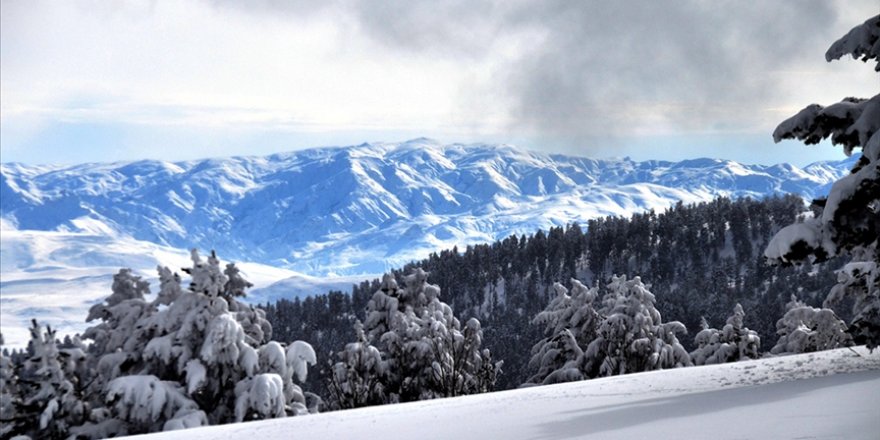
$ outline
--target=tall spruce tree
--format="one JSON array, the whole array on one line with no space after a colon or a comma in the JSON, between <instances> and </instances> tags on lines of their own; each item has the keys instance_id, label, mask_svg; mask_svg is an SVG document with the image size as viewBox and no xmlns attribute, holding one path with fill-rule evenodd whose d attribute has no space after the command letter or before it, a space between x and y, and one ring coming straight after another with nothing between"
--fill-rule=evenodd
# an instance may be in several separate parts
<instances>
[{"instance_id":1,"label":"tall spruce tree","mask_svg":"<svg viewBox=\"0 0 880 440\"><path fill-rule=\"evenodd\" d=\"M583 370L586 377L601 377L653 370L692 366L690 357L678 340L676 334L686 332L686 328L681 322L675 321L663 323L659 312L655 306L655 295L651 293L638 276L628 280L626 276L614 276L608 287L608 292L603 299L603 306L600 312L603 319L597 331L598 335L584 350Z\"/></svg>"},{"instance_id":2,"label":"tall spruce tree","mask_svg":"<svg viewBox=\"0 0 880 440\"><path fill-rule=\"evenodd\" d=\"M853 318L849 328L857 343L865 343L870 350L880 345L880 251L877 246L880 235L880 93L869 99L849 98L827 107L813 104L781 123L772 134L776 142L786 139L798 139L809 145L830 137L833 144L842 146L844 153L849 156L857 149L861 149L861 156L849 174L835 182L826 198L815 202L819 212L817 216L786 227L777 234L766 249L765 256L773 262L787 263L803 261L808 259L823 260L831 256L848 255L852 260L840 272L839 284L834 288L826 301L826 306L833 307L845 297L853 298ZM875 70L880 71L880 14L853 28L849 33L835 42L826 53L827 62L849 55L863 61L876 60Z\"/></svg>"},{"instance_id":3,"label":"tall spruce tree","mask_svg":"<svg viewBox=\"0 0 880 440\"><path fill-rule=\"evenodd\" d=\"M598 288L588 288L576 279L571 279L572 288L571 292L560 283L553 284L557 295L542 312L538 313L532 321L533 325L543 325L545 337L532 347L529 368L535 372L524 385L548 384L584 379L579 363L583 355L582 347L586 347L597 335L600 317L594 306L598 293Z\"/></svg>"},{"instance_id":4,"label":"tall spruce tree","mask_svg":"<svg viewBox=\"0 0 880 440\"><path fill-rule=\"evenodd\" d=\"M363 330L356 326L358 341L347 345L338 355L339 361L332 367L330 380L331 406L340 408L362 406L377 403L403 402L484 392L492 389L500 364L494 364L488 350L482 348L482 330L479 321L471 318L463 327L453 313L451 307L439 300L440 288L427 282L428 274L419 268L404 277L404 287L400 288L393 276L386 273L379 288L368 303L366 319Z\"/></svg>"}]
</instances>

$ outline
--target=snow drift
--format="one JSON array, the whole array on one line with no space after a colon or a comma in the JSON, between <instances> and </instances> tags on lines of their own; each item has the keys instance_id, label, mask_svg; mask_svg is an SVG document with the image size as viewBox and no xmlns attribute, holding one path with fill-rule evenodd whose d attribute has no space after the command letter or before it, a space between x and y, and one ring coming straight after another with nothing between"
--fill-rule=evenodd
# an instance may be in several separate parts
<instances>
[{"instance_id":1,"label":"snow drift","mask_svg":"<svg viewBox=\"0 0 880 440\"><path fill-rule=\"evenodd\" d=\"M284 439L294 436L299 439L353 438L362 437L388 440L422 438L482 439L486 438L525 439L597 438L608 439L656 438L773 439L819 438L876 439L880 424L877 414L877 397L880 393L880 350L870 354L861 347L854 351L845 349L717 365L667 370L470 396L334 412L310 416L203 428L144 436L151 439L259 438L263 440Z\"/></svg>"}]
</instances>

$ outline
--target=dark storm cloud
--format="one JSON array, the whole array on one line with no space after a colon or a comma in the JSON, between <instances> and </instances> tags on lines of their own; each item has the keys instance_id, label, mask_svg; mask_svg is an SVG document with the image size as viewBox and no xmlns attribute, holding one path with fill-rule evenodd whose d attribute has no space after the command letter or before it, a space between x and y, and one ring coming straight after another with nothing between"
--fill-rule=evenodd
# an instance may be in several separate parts
<instances>
[{"instance_id":1,"label":"dark storm cloud","mask_svg":"<svg viewBox=\"0 0 880 440\"><path fill-rule=\"evenodd\" d=\"M534 35L535 41L523 41L521 54L494 67L491 95L504 94L510 101L511 131L525 131L557 143L575 145L657 126L686 131L730 131L753 129L759 109L771 105L785 76L778 72L820 62L825 48L840 35L830 35L842 3L816 0L768 2L713 1L560 1L488 2L460 1L436 2L399 1L336 2L325 8L354 17L360 33L389 48L405 53L428 53L467 61L489 56L495 40L518 35ZM267 1L260 6L280 7L291 13L303 4ZM466 89L467 102L473 104L482 91ZM488 107L496 104L486 102L478 104Z\"/></svg>"},{"instance_id":2,"label":"dark storm cloud","mask_svg":"<svg viewBox=\"0 0 880 440\"><path fill-rule=\"evenodd\" d=\"M656 1L639 3L635 8L631 2L567 2L559 1L530 7L516 15L521 22L534 26L544 26L549 33L546 44L509 72L506 83L518 97L514 113L519 123L564 139L592 138L599 132L622 134L641 125L640 117L651 116L658 122L693 130L736 128L717 126L725 121L735 125L745 116L770 102L780 79L768 73L782 69L828 42L828 37L818 30L828 28L836 17L828 2L769 3Z\"/></svg>"},{"instance_id":3,"label":"dark storm cloud","mask_svg":"<svg viewBox=\"0 0 880 440\"><path fill-rule=\"evenodd\" d=\"M821 50L830 42L827 30L837 17L828 1L809 1L768 3L679 1L611 2L603 1L546 1L521 3L503 8L488 6L471 10L469 3L429 4L408 2L376 8L362 2L357 10L364 28L379 41L408 50L458 50L469 56L487 49L488 39L525 30L542 36L539 44L528 48L521 57L497 70L498 86L512 96L513 129L525 128L557 141L577 143L611 135L620 135L646 124L669 124L680 129L699 130L737 129L754 109L771 101L780 78L767 74L815 52L817 63L821 62Z\"/></svg>"}]
</instances>

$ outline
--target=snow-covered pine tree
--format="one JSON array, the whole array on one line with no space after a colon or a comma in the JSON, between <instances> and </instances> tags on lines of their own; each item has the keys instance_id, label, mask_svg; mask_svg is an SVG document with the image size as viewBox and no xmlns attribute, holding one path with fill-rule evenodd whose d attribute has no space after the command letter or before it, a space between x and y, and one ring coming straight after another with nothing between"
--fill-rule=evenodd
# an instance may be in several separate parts
<instances>
[{"instance_id":1,"label":"snow-covered pine tree","mask_svg":"<svg viewBox=\"0 0 880 440\"><path fill-rule=\"evenodd\" d=\"M116 377L127 374L140 363L144 347L149 337L148 329L143 328L143 318L151 313L153 308L144 295L149 294L149 283L133 273L130 269L122 269L113 276L112 293L104 302L95 305L90 308L86 321L100 320L101 322L87 329L83 334L84 338L92 341L88 348L89 357L87 361L94 376L88 381L90 385L87 394L98 400L89 402L97 406L101 403L107 384Z\"/></svg>"},{"instance_id":2,"label":"snow-covered pine tree","mask_svg":"<svg viewBox=\"0 0 880 440\"><path fill-rule=\"evenodd\" d=\"M67 372L74 368L76 363L83 361L83 352L61 354L55 336L55 331L48 327L44 328L33 319L30 331L31 335L28 347L29 355L24 364L22 374L23 394L19 409L22 434L35 438L61 438L66 436L71 425L81 424L89 408L82 400L77 386L69 378Z\"/></svg>"},{"instance_id":3,"label":"snow-covered pine tree","mask_svg":"<svg viewBox=\"0 0 880 440\"><path fill-rule=\"evenodd\" d=\"M857 343L865 343L871 350L880 344L880 251L877 246L880 235L880 93L869 99L849 98L827 107L816 104L810 105L780 124L773 133L776 142L786 139L798 139L809 145L830 137L833 144L842 146L846 155L851 155L854 150L861 149L861 156L849 174L833 184L827 198L814 202L822 212L815 217L786 227L779 232L768 245L765 255L771 262L788 263L812 259L821 260L838 255L850 255L852 259L841 271L840 282L827 299L826 307L834 306L844 295L854 299L853 319L849 328ZM827 62L849 55L864 61L877 60L875 70L880 71L880 14L853 28L849 33L835 42L826 53Z\"/></svg>"},{"instance_id":4,"label":"snow-covered pine tree","mask_svg":"<svg viewBox=\"0 0 880 440\"><path fill-rule=\"evenodd\" d=\"M237 301L249 285L232 263L221 271L219 259L213 253L205 262L194 249L191 267L183 270L191 276L189 289L182 289L180 277L167 268L158 267L160 289L154 301L148 303L143 296L150 291L145 282L125 271L116 276L112 296L89 316L101 318L103 322L87 331L85 335L94 338L98 357L96 372L101 393L93 400L104 406L92 412L91 421L73 430L74 434L89 437L140 433L238 421L309 413L308 395L294 381L304 381L308 366L315 363L315 353L309 344L297 341L286 347L269 339L272 330L262 310Z\"/></svg>"},{"instance_id":5,"label":"snow-covered pine tree","mask_svg":"<svg viewBox=\"0 0 880 440\"><path fill-rule=\"evenodd\" d=\"M571 279L572 288L570 292L560 282L553 285L557 295L544 310L536 315L531 323L545 326L545 337L533 346L529 367L533 371L537 371L522 385L526 386L580 380L584 378L579 362L583 354L581 347L586 347L597 335L600 317L594 306L597 296L598 288L588 288L576 279Z\"/></svg>"},{"instance_id":6,"label":"snow-covered pine tree","mask_svg":"<svg viewBox=\"0 0 880 440\"><path fill-rule=\"evenodd\" d=\"M0 353L0 438L8 438L21 433L24 420L19 413L21 404L22 404L16 369L12 359L4 348ZM4 342L3 336L0 333L0 349L2 349Z\"/></svg>"},{"instance_id":7,"label":"snow-covered pine tree","mask_svg":"<svg viewBox=\"0 0 880 440\"><path fill-rule=\"evenodd\" d=\"M689 355L676 338L676 333L687 333L683 324L677 321L662 323L660 314L654 306L655 298L638 276L628 280L625 276L614 276L608 287L608 292L603 299L603 307L600 313L604 317L597 331L597 336L584 351L581 365L586 377L601 377L653 370L689 366L693 365Z\"/></svg>"},{"instance_id":8,"label":"snow-covered pine tree","mask_svg":"<svg viewBox=\"0 0 880 440\"><path fill-rule=\"evenodd\" d=\"M328 404L331 409L348 409L383 404L386 395L382 382L382 378L386 373L386 365L379 350L373 346L364 331L364 325L360 322L356 322L354 328L357 341L346 344L344 349L337 354L339 361L331 366L330 376L328 380L329 397Z\"/></svg>"},{"instance_id":9,"label":"snow-covered pine tree","mask_svg":"<svg viewBox=\"0 0 880 440\"><path fill-rule=\"evenodd\" d=\"M367 383L378 382L378 386L366 397L341 399L335 396L334 406L351 406L366 405L380 400L384 403L411 401L484 392L492 389L500 364L492 364L490 352L482 348L482 330L478 320L470 319L463 328L448 305L439 300L440 288L427 282L428 274L421 269L416 269L404 278L405 287L401 289L391 274L385 275L379 289L368 303L363 336L364 342L349 345L346 350L339 354L340 361L333 366L335 386L342 390L341 397L356 392ZM370 346L380 351L381 359L377 359Z\"/></svg>"},{"instance_id":10,"label":"snow-covered pine tree","mask_svg":"<svg viewBox=\"0 0 880 440\"><path fill-rule=\"evenodd\" d=\"M741 305L736 303L732 315L728 318L725 326L720 330L709 327L704 318L701 323L702 330L696 334L694 341L697 348L690 355L694 365L700 365L715 364L740 361L746 359L757 359L760 355L760 338L756 332L744 327L743 320L745 314Z\"/></svg>"},{"instance_id":11,"label":"snow-covered pine tree","mask_svg":"<svg viewBox=\"0 0 880 440\"><path fill-rule=\"evenodd\" d=\"M449 313L441 315L436 311L427 321L423 338L428 340L431 350L431 373L429 382L429 391L423 393L422 398L451 397L460 395L484 393L493 390L497 375L500 370L501 362L493 364L490 350L482 348L482 329L479 320L470 317L462 329L458 327L457 319L453 318L451 308L447 305L444 309Z\"/></svg>"},{"instance_id":12,"label":"snow-covered pine tree","mask_svg":"<svg viewBox=\"0 0 880 440\"><path fill-rule=\"evenodd\" d=\"M310 413L310 406L305 392L294 382L294 376L300 383L306 380L308 366L316 364L316 355L311 345L301 341L295 341L285 350L282 345L273 340L258 348L259 374L242 379L236 384L235 421L239 421L282 417L287 414L294 415L302 415Z\"/></svg>"},{"instance_id":13,"label":"snow-covered pine tree","mask_svg":"<svg viewBox=\"0 0 880 440\"><path fill-rule=\"evenodd\" d=\"M794 354L827 350L852 345L852 339L847 330L846 323L837 316L832 309L824 308L820 309L808 306L792 295L790 302L786 304L786 313L777 323L777 332L780 336L776 344L771 350L771 354Z\"/></svg>"},{"instance_id":14,"label":"snow-covered pine tree","mask_svg":"<svg viewBox=\"0 0 880 440\"><path fill-rule=\"evenodd\" d=\"M838 284L832 288L823 306L829 308L838 307L850 301L852 305L851 312L853 317L848 330L856 343L865 343L870 350L880 346L880 257L877 256L878 251L875 241L874 258L868 256L863 248L859 254L854 256L853 261L845 265L838 273Z\"/></svg>"},{"instance_id":15,"label":"snow-covered pine tree","mask_svg":"<svg viewBox=\"0 0 880 440\"><path fill-rule=\"evenodd\" d=\"M723 363L723 361L719 362L716 356L719 351L725 354L728 350L728 346L722 351L721 332L717 329L711 328L705 318L701 316L701 322L700 324L701 330L695 335L694 342L697 348L690 353L693 364L698 366L713 363Z\"/></svg>"}]
</instances>

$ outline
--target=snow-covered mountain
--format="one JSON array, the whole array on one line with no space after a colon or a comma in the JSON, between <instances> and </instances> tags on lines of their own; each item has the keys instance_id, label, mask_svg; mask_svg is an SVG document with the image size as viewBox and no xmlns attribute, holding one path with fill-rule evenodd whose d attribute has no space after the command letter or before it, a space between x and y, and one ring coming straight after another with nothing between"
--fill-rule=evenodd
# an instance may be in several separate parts
<instances>
[{"instance_id":1,"label":"snow-covered mountain","mask_svg":"<svg viewBox=\"0 0 880 440\"><path fill-rule=\"evenodd\" d=\"M760 166L713 159L698 159L679 162L607 160L529 152L506 145L442 145L426 138L399 143L382 143L305 150L262 157L238 157L180 162L145 161L64 166L30 166L16 163L0 164L0 209L6 229L119 235L170 248L215 248L223 259L257 262L316 276L375 274L435 250L490 240L605 215L625 215L649 209L661 210L678 201L697 202L723 195L737 197L789 192L811 197L825 193L830 182L846 173L852 160L816 163L803 168L788 165Z\"/></svg>"},{"instance_id":2,"label":"snow-covered mountain","mask_svg":"<svg viewBox=\"0 0 880 440\"><path fill-rule=\"evenodd\" d=\"M0 328L7 345L24 347L29 339L28 327L32 318L59 330L61 334L81 332L88 326L85 321L90 306L105 299L111 292L113 275L122 267L132 268L136 273L151 282L153 294L157 292L157 265L168 266L174 270L191 265L189 252L134 239L123 235L112 235L100 230L100 226L90 225L83 218L73 222L79 232L22 230L10 229L6 223L0 224ZM276 285L250 298L257 303L274 300L282 293L287 298L325 292L331 288L343 290L357 280L347 279L323 280L281 268L252 263L238 263L248 280L255 285L254 291Z\"/></svg>"}]
</instances>

